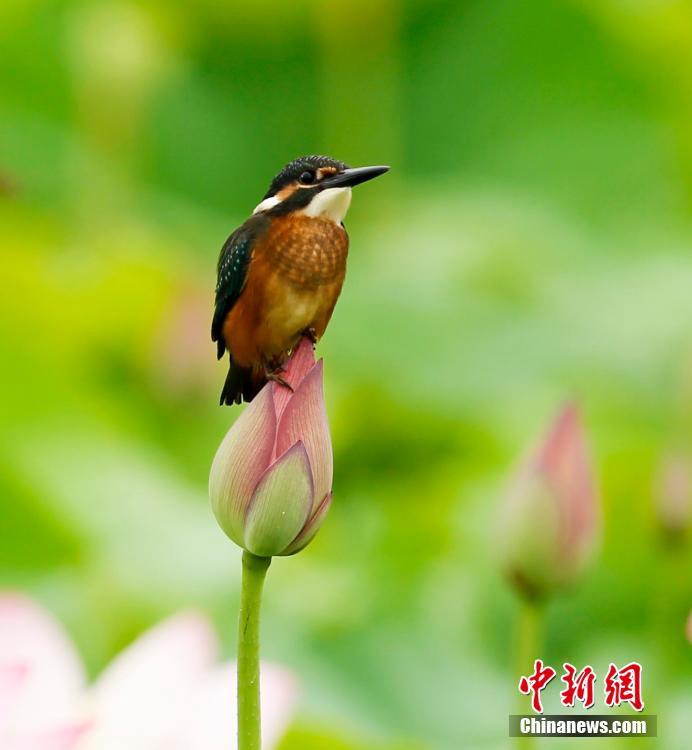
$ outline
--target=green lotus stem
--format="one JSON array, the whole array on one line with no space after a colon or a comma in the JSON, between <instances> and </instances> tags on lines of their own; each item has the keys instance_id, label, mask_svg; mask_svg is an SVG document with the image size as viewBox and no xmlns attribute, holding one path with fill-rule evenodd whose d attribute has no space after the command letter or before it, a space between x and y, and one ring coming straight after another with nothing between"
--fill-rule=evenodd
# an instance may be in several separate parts
<instances>
[{"instance_id":1,"label":"green lotus stem","mask_svg":"<svg viewBox=\"0 0 692 750\"><path fill-rule=\"evenodd\" d=\"M260 616L262 592L266 574L271 562L271 557L260 557L244 550L242 561L242 575L240 609L238 633L237 688L238 734L238 750L261 750L260 668Z\"/></svg>"},{"instance_id":2,"label":"green lotus stem","mask_svg":"<svg viewBox=\"0 0 692 750\"><path fill-rule=\"evenodd\" d=\"M540 651L542 643L542 629L543 609L540 603L522 598L517 627L517 675L530 674L533 669L534 660L541 657ZM517 744L521 750L529 750L534 747L534 737L518 737ZM518 703L519 707L518 714L531 714L530 708L526 706L527 697L520 695Z\"/></svg>"}]
</instances>

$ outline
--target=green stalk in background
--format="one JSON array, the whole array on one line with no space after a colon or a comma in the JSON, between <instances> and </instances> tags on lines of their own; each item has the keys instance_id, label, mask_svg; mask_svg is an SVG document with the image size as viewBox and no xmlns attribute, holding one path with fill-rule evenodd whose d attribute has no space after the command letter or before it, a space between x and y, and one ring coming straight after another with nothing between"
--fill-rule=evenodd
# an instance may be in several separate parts
<instances>
[{"instance_id":1,"label":"green stalk in background","mask_svg":"<svg viewBox=\"0 0 692 750\"><path fill-rule=\"evenodd\" d=\"M244 550L242 561L243 566L238 634L237 691L238 733L238 750L261 750L260 672L259 649L261 597L266 574L271 562L271 557L260 557Z\"/></svg>"},{"instance_id":2,"label":"green stalk in background","mask_svg":"<svg viewBox=\"0 0 692 750\"><path fill-rule=\"evenodd\" d=\"M530 599L522 598L516 629L516 646L517 660L516 675L529 674L533 671L534 660L541 656L539 652L542 646L543 616L543 608L540 603ZM519 747L523 750L530 750L534 745L534 737L518 737L517 742ZM522 714L529 714L531 709L527 707L527 697L519 694L517 713Z\"/></svg>"},{"instance_id":3,"label":"green stalk in background","mask_svg":"<svg viewBox=\"0 0 692 750\"><path fill-rule=\"evenodd\" d=\"M557 413L551 422L545 436L520 464L506 496L502 516L502 563L505 574L519 596L521 607L516 628L517 675L532 675L535 660L542 657L542 625L545 605L554 595L580 579L594 555L600 538L601 506L596 479L580 408L575 403L567 402ZM531 710L521 693L518 714L529 714ZM532 738L521 737L518 744L525 749L533 746Z\"/></svg>"}]
</instances>

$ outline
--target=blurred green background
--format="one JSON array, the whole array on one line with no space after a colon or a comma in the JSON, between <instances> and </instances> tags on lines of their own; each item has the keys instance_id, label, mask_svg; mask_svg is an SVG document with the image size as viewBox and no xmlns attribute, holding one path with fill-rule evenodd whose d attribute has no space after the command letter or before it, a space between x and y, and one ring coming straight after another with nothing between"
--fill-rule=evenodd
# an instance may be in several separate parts
<instances>
[{"instance_id":1,"label":"blurred green background","mask_svg":"<svg viewBox=\"0 0 692 750\"><path fill-rule=\"evenodd\" d=\"M0 584L29 591L65 621L94 675L141 630L180 608L197 606L212 614L230 656L234 648L239 569L237 552L218 529L208 506L206 483L211 457L237 411L216 406L226 367L216 362L209 332L217 253L226 236L251 212L277 169L296 155L324 152L353 164L390 163L390 175L356 190L347 223L352 242L347 283L320 351L325 359L336 468L334 506L322 531L305 553L272 565L265 602L264 655L293 667L304 685L299 714L281 750L441 750L508 747L507 714L516 708L519 671L514 655L519 604L497 569L497 510L513 464L568 396L583 404L602 486L605 524L602 553L588 577L548 606L543 659L594 665L602 675L609 662L642 661L647 712L659 714L659 740L601 740L601 746L689 748L692 741L692 651L683 634L692 601L690 535L674 544L662 534L657 507L661 460L672 452L692 461L692 4L683 0L358 0L354 2L119 1L7 0L0 5L0 195L1 281ZM579 740L541 741L541 747L573 747Z\"/></svg>"}]
</instances>

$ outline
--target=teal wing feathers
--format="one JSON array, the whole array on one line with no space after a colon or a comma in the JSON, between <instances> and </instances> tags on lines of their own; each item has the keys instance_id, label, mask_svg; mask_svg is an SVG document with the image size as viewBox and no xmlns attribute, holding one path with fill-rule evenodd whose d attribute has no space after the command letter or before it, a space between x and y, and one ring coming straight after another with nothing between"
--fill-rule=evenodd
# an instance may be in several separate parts
<instances>
[{"instance_id":1,"label":"teal wing feathers","mask_svg":"<svg viewBox=\"0 0 692 750\"><path fill-rule=\"evenodd\" d=\"M226 347L223 335L223 328L226 317L236 303L246 283L251 258L254 239L254 232L245 224L230 235L222 247L217 266L217 283L215 293L215 306L211 329L211 339L217 343L217 355L219 359L223 356Z\"/></svg>"}]
</instances>

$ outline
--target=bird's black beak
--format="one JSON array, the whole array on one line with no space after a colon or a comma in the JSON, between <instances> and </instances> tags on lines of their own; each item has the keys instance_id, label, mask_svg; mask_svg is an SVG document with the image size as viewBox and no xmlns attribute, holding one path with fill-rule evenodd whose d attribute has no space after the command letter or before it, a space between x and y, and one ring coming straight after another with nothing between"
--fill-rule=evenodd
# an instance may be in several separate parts
<instances>
[{"instance_id":1,"label":"bird's black beak","mask_svg":"<svg viewBox=\"0 0 692 750\"><path fill-rule=\"evenodd\" d=\"M352 187L372 179L385 173L389 170L389 166L367 166L369 167L351 168L346 169L323 180L320 184L321 189L341 187Z\"/></svg>"}]
</instances>

